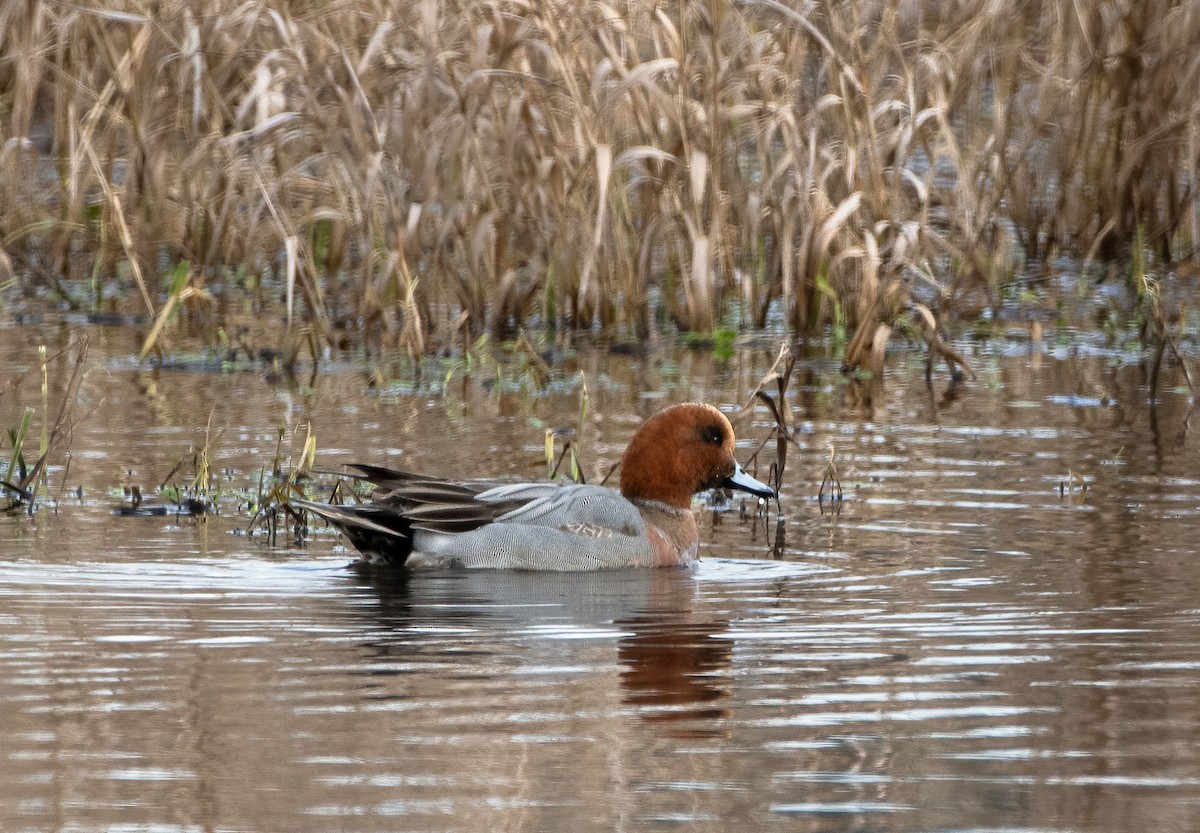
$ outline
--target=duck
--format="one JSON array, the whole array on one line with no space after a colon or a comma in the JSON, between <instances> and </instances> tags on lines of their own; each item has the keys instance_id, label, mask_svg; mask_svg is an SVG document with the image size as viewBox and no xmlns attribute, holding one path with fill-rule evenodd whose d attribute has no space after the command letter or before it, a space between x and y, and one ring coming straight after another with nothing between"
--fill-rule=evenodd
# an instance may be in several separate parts
<instances>
[{"instance_id":1,"label":"duck","mask_svg":"<svg viewBox=\"0 0 1200 833\"><path fill-rule=\"evenodd\" d=\"M363 562L408 568L439 567L574 571L691 565L698 560L699 526L691 505L694 494L717 488L740 490L758 498L778 497L776 490L748 474L736 460L734 430L728 418L713 405L695 402L672 405L651 416L635 433L621 458L619 490L600 485L535 482L458 481L366 464L349 464L351 476L374 484L373 500L355 505L337 505L294 498L289 502L322 518L338 529L363 556Z\"/></svg>"}]
</instances>

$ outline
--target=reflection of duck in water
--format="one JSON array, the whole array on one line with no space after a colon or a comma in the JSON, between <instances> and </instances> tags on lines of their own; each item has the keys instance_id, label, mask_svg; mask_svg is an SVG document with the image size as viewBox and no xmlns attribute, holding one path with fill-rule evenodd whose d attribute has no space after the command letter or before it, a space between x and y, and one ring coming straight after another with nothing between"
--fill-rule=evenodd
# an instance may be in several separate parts
<instances>
[{"instance_id":1,"label":"reflection of duck in water","mask_svg":"<svg viewBox=\"0 0 1200 833\"><path fill-rule=\"evenodd\" d=\"M376 699L419 698L411 665L415 657L438 664L455 663L455 671L443 671L437 685L456 679L480 680L498 672L494 660L500 657L528 665L609 666L614 661L612 641L616 642L615 659L619 664L620 701L645 721L671 727L670 733L698 737L722 734L726 710L718 704L730 694L727 672L732 660L732 641L724 636L726 622L697 620L694 611L698 585L692 572L652 570L558 574L530 572L418 571L383 571L366 568L355 573L379 603L361 609L385 627L368 644L372 654L371 673L377 680ZM393 673L381 659L399 662Z\"/></svg>"},{"instance_id":2,"label":"reflection of duck in water","mask_svg":"<svg viewBox=\"0 0 1200 833\"><path fill-rule=\"evenodd\" d=\"M675 724L670 734L694 737L710 737L724 732L719 722L728 716L728 710L720 704L729 694L729 678L727 672L732 662L732 640L719 634L724 628L724 623L693 621L661 616L642 616L617 623L631 632L618 641L618 655L622 667L621 680L625 703L638 708L643 719L650 722Z\"/></svg>"},{"instance_id":3,"label":"reflection of duck in water","mask_svg":"<svg viewBox=\"0 0 1200 833\"><path fill-rule=\"evenodd\" d=\"M699 529L690 505L694 493L720 487L739 489L764 498L774 495L774 490L745 473L734 457L734 432L726 416L710 405L691 403L669 407L649 419L634 435L621 461L620 492L593 485L460 483L367 465L351 467L378 486L375 501L355 506L339 506L296 500L292 503L320 515L339 528L368 559L409 566L453 566L576 571L689 564L697 559Z\"/></svg>"}]
</instances>

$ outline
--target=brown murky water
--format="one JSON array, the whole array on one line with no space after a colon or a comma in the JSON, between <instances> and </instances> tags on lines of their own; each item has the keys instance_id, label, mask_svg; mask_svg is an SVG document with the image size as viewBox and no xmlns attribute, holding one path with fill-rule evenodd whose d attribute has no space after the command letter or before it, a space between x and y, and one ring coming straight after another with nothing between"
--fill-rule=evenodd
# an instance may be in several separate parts
<instances>
[{"instance_id":1,"label":"brown murky water","mask_svg":"<svg viewBox=\"0 0 1200 833\"><path fill-rule=\"evenodd\" d=\"M1168 387L1151 409L1143 366L1080 337L1069 350L1009 340L973 349L980 378L952 402L926 392L920 356L896 358L869 415L826 362L804 363L794 403L804 427L787 473L785 551L772 559L767 537L729 513L707 532L699 569L580 575L440 572L367 576L345 568L350 556L334 535L276 548L237 533L246 521L230 500L210 519L115 517L116 487L134 482L150 492L212 424L215 463L230 489L250 488L274 453L279 429L311 421L325 467L360 458L460 475L512 472L543 475L543 428L576 421L580 372L592 401L582 440L589 475L609 468L640 419L667 402L694 399L739 405L772 361L774 349L742 350L726 362L692 351L639 360L586 352L565 366L558 392L535 396L495 367L453 377L449 393L398 388L369 396L364 373L349 365L305 385L268 384L261 374L137 369L137 332L96 328L66 485L55 509L0 517L0 831L460 831L491 830L1112 831L1200 830L1200 478L1186 395ZM14 425L26 404L40 409L37 375L9 384L36 363L36 344L62 345L65 328L0 329L0 428ZM823 517L815 500L829 445L835 446L847 501L839 518ZM766 412L742 431L746 452L770 427ZM1089 488L1059 491L1076 474ZM53 494L64 481L61 467L50 472Z\"/></svg>"}]
</instances>

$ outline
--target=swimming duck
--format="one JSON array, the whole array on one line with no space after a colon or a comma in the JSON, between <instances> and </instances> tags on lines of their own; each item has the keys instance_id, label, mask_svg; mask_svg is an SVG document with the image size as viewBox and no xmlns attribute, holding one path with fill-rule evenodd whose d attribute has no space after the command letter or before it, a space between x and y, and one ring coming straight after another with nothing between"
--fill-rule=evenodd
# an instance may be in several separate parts
<instances>
[{"instance_id":1,"label":"swimming duck","mask_svg":"<svg viewBox=\"0 0 1200 833\"><path fill-rule=\"evenodd\" d=\"M369 465L353 465L348 468L376 485L374 501L357 505L334 505L294 499L292 503L325 519L342 531L368 561L395 565L554 570L578 570L687 565L697 560L699 529L691 504L693 494L718 487L737 489L764 498L776 495L774 490L746 473L734 458L734 431L728 419L715 407L697 402L670 406L648 419L632 438L621 460L620 491L597 485L533 483L460 482Z\"/></svg>"}]
</instances>

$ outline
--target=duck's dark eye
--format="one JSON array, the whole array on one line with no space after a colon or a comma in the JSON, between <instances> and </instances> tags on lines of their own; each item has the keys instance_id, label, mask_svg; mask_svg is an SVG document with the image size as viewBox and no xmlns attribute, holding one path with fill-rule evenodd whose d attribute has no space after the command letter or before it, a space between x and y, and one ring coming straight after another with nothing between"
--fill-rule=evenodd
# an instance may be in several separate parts
<instances>
[{"instance_id":1,"label":"duck's dark eye","mask_svg":"<svg viewBox=\"0 0 1200 833\"><path fill-rule=\"evenodd\" d=\"M720 426L710 425L702 428L700 432L701 440L704 442L720 446L724 444L724 432Z\"/></svg>"}]
</instances>

